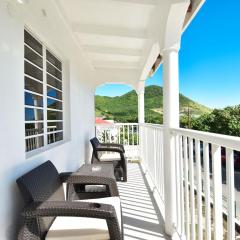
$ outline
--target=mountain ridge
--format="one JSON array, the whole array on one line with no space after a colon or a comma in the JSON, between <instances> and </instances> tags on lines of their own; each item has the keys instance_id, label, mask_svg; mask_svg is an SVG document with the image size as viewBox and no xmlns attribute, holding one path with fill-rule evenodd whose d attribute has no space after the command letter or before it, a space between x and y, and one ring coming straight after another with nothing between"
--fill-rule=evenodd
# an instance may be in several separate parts
<instances>
[{"instance_id":1,"label":"mountain ridge","mask_svg":"<svg viewBox=\"0 0 240 240\"><path fill-rule=\"evenodd\" d=\"M132 90L120 96L112 97L95 95L95 101L96 117L102 117L105 119L112 119L118 122L137 122L137 96L136 91ZM153 85L145 87L145 114L146 122L157 123L162 123L163 92L162 87ZM182 115L190 113L193 116L199 116L205 113L211 112L211 109L190 99L182 94L179 94L180 106L180 114Z\"/></svg>"}]
</instances>

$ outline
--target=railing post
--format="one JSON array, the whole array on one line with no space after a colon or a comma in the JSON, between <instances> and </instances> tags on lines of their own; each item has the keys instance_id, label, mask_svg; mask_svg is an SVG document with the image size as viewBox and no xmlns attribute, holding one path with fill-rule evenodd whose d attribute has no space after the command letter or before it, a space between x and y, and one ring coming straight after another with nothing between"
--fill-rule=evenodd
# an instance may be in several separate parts
<instances>
[{"instance_id":1,"label":"railing post","mask_svg":"<svg viewBox=\"0 0 240 240\"><path fill-rule=\"evenodd\" d=\"M168 49L163 51L163 77L164 81L163 88L163 113L164 135L164 185L165 191L165 231L172 236L175 231L176 217L176 187L175 158L175 144L174 137L171 133L171 128L179 128L179 90L178 67L178 49Z\"/></svg>"},{"instance_id":2,"label":"railing post","mask_svg":"<svg viewBox=\"0 0 240 240\"><path fill-rule=\"evenodd\" d=\"M143 127L140 125L145 123L145 104L144 100L145 88L145 81L139 81L138 84L137 94L138 96L138 115L139 133L139 142L140 156L140 160L143 161L144 146L143 143Z\"/></svg>"},{"instance_id":3,"label":"railing post","mask_svg":"<svg viewBox=\"0 0 240 240\"><path fill-rule=\"evenodd\" d=\"M145 81L139 81L138 86L137 92L138 98L138 123L141 124L141 123L145 123L145 110L144 112L145 105L144 101L145 87Z\"/></svg>"}]
</instances>

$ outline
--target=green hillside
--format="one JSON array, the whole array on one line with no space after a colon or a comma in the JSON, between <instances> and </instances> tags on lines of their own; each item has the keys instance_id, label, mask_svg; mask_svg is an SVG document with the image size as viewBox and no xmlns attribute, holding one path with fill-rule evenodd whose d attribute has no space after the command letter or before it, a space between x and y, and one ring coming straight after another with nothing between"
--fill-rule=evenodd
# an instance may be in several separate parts
<instances>
[{"instance_id":1,"label":"green hillside","mask_svg":"<svg viewBox=\"0 0 240 240\"><path fill-rule=\"evenodd\" d=\"M112 119L118 122L137 122L137 93L133 90L121 96L115 97L95 96L96 112L96 116L100 117L104 117L106 119ZM153 123L162 123L163 92L162 87L152 85L145 88L145 118L146 122ZM212 110L204 106L195 102L181 94L180 95L180 114L183 115L189 114L190 111L191 116L199 116L204 113L208 113Z\"/></svg>"}]
</instances>

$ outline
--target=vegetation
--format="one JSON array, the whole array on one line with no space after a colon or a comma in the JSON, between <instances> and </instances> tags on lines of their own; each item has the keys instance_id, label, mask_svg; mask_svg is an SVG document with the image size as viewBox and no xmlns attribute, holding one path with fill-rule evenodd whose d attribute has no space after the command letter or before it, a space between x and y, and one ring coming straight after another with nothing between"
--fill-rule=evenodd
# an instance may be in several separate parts
<instances>
[{"instance_id":1,"label":"vegetation","mask_svg":"<svg viewBox=\"0 0 240 240\"><path fill-rule=\"evenodd\" d=\"M96 116L101 117L105 119L112 119L117 122L137 122L138 118L137 109L138 111L137 102L137 95L135 91L131 91L121 96L115 97L95 96L96 110ZM163 92L162 87L156 86L149 86L145 88L145 121L149 123L156 123L161 124L163 120L162 114L163 102ZM208 108L195 102L181 94L180 95L180 110L181 116L187 115L189 109L191 109L191 117L193 116L195 117L212 111Z\"/></svg>"},{"instance_id":2,"label":"vegetation","mask_svg":"<svg viewBox=\"0 0 240 240\"><path fill-rule=\"evenodd\" d=\"M227 107L223 109L215 109L210 113L203 114L203 115L198 118L194 119L192 123L192 128L196 130L206 131L228 135L236 136L240 136L240 105L239 105L231 107Z\"/></svg>"}]
</instances>

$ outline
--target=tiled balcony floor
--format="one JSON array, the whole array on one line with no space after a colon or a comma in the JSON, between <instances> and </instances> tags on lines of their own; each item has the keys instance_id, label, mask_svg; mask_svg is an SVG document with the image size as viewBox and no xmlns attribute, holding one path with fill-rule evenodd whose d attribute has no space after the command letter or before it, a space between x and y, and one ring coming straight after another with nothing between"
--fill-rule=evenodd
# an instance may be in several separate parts
<instances>
[{"instance_id":1,"label":"tiled balcony floor","mask_svg":"<svg viewBox=\"0 0 240 240\"><path fill-rule=\"evenodd\" d=\"M125 183L123 182L118 183L121 199L122 205L124 228L124 232L125 240L154 240L171 239L164 232L164 222L160 212L157 207L154 200L151 192L144 177L140 167L138 164L130 163L128 166L128 182Z\"/></svg>"}]
</instances>

